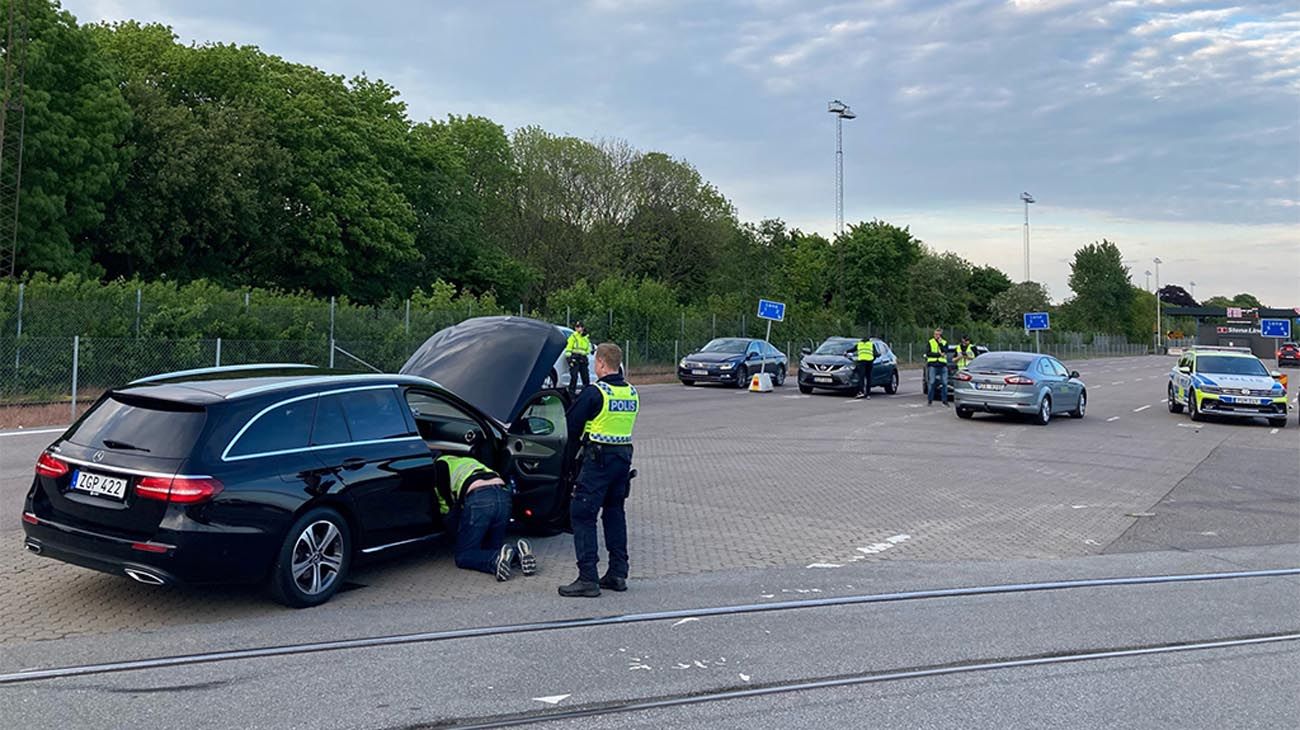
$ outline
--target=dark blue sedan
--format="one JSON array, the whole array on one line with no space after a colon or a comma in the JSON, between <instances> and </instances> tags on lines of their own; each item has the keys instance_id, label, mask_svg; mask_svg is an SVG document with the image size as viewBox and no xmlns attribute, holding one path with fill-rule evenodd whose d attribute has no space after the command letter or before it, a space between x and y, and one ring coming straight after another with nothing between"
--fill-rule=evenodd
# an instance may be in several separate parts
<instances>
[{"instance_id":1,"label":"dark blue sedan","mask_svg":"<svg viewBox=\"0 0 1300 730\"><path fill-rule=\"evenodd\" d=\"M711 341L700 350L684 357L678 364L678 377L684 385L691 386L701 382L723 383L740 388L747 386L752 374L764 371L771 374L775 386L783 385L788 369L788 358L763 339L734 338L717 338Z\"/></svg>"}]
</instances>

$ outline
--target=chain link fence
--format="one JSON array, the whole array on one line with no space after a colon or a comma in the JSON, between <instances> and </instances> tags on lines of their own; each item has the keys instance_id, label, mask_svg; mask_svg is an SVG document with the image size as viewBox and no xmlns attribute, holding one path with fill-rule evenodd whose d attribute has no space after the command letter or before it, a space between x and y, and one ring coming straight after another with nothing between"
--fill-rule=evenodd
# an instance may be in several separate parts
<instances>
[{"instance_id":1,"label":"chain link fence","mask_svg":"<svg viewBox=\"0 0 1300 730\"><path fill-rule=\"evenodd\" d=\"M0 338L0 407L67 407L68 418L107 390L147 375L195 368L260 363L298 363L342 370L396 372L423 339L344 340L331 343L327 340L261 340L71 337ZM626 368L633 378L673 374L677 361L702 347L710 337L698 336L690 339L654 340L623 340ZM1044 344L1041 349L1067 362L1086 358L1141 355L1149 352L1149 347L1099 338L1095 343L1067 342ZM892 343L901 365L919 365L923 360L924 345L920 341ZM773 336L774 345L787 354L792 366L798 362L800 349L817 345L818 338L781 340ZM990 349L1035 349L1018 340L989 343Z\"/></svg>"},{"instance_id":2,"label":"chain link fence","mask_svg":"<svg viewBox=\"0 0 1300 730\"><path fill-rule=\"evenodd\" d=\"M395 372L429 335L474 316L515 314L571 326L583 320L595 341L613 341L623 346L628 370L633 376L668 375L679 360L717 336L765 337L768 323L747 312L715 312L670 304L639 303L636 311L567 306L555 311L508 311L487 300L407 300L390 306L361 306L341 301L267 293L253 294L205 286L183 291L162 290L151 300L150 289L85 282L66 292L49 283L29 292L23 285L0 287L0 407L67 405L88 402L104 390L150 374L203 367L264 362L288 362L361 371ZM814 348L830 336L876 336L890 343L904 365L919 363L932 328L856 323L824 309L789 306L786 321L773 324L770 340L796 364L802 347ZM1042 333L1041 344L1022 330L978 324L962 328L943 326L950 342L965 334L990 349L1043 350L1064 359L1144 354L1151 346L1109 336L1054 331Z\"/></svg>"}]
</instances>

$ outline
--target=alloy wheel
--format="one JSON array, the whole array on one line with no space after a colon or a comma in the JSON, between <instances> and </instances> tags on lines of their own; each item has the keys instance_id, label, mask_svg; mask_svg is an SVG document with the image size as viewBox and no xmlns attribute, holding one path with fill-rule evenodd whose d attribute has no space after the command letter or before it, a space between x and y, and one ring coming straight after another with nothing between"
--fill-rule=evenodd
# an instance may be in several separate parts
<instances>
[{"instance_id":1,"label":"alloy wheel","mask_svg":"<svg viewBox=\"0 0 1300 730\"><path fill-rule=\"evenodd\" d=\"M294 545L291 560L291 574L296 585L305 595L315 596L331 588L340 574L344 557L344 543L341 531L330 520L319 520L307 526L299 535Z\"/></svg>"}]
</instances>

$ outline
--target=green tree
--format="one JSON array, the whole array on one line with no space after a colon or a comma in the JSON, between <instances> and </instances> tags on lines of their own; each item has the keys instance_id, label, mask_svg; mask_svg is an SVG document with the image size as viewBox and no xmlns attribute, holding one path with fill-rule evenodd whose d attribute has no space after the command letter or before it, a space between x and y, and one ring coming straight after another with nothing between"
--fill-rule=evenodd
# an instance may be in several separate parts
<instances>
[{"instance_id":1,"label":"green tree","mask_svg":"<svg viewBox=\"0 0 1300 730\"><path fill-rule=\"evenodd\" d=\"M999 269L992 266L977 266L971 270L968 285L970 296L968 304L970 312L970 317L973 321L990 322L994 319L991 304L996 296L1011 288L1012 283L1008 276Z\"/></svg>"},{"instance_id":2,"label":"green tree","mask_svg":"<svg viewBox=\"0 0 1300 730\"><path fill-rule=\"evenodd\" d=\"M29 271L98 273L82 237L103 220L105 203L121 183L128 152L121 146L130 121L130 112L88 30L77 25L74 17L51 0L30 0L20 5L27 17L29 35L25 81L25 129L18 229L18 268ZM0 13L7 13L8 5L15 0L0 1Z\"/></svg>"},{"instance_id":3,"label":"green tree","mask_svg":"<svg viewBox=\"0 0 1300 730\"><path fill-rule=\"evenodd\" d=\"M1134 287L1133 296L1125 329L1125 333L1131 341L1141 342L1150 341L1155 331L1155 313L1156 307L1155 294L1138 287Z\"/></svg>"},{"instance_id":4,"label":"green tree","mask_svg":"<svg viewBox=\"0 0 1300 730\"><path fill-rule=\"evenodd\" d=\"M1263 308L1264 306L1257 297L1248 293L1240 293L1231 298L1223 296L1217 296L1209 298L1202 303L1203 306L1212 307Z\"/></svg>"},{"instance_id":5,"label":"green tree","mask_svg":"<svg viewBox=\"0 0 1300 730\"><path fill-rule=\"evenodd\" d=\"M1075 294L1070 309L1075 327L1092 331L1119 334L1127 329L1127 315L1132 303L1134 291L1121 251L1114 243L1104 239L1076 250L1068 285Z\"/></svg>"},{"instance_id":6,"label":"green tree","mask_svg":"<svg viewBox=\"0 0 1300 730\"><path fill-rule=\"evenodd\" d=\"M400 189L394 162L406 159L409 123L395 90L382 82L358 76L349 81L263 53L255 47L218 44L182 47L168 28L125 23L98 29L96 35L139 113L131 141L136 161L131 181L137 189L115 200L114 224L97 239L107 254L148 261L184 276L202 275L332 294L350 294L363 301L378 301L402 284L402 274L421 258L414 242L415 215ZM155 199L163 215L160 226L149 226L145 220ZM107 239L123 237L123 245Z\"/></svg>"},{"instance_id":7,"label":"green tree","mask_svg":"<svg viewBox=\"0 0 1300 730\"><path fill-rule=\"evenodd\" d=\"M1015 284L994 297L990 305L995 324L1011 327L1023 326L1023 313L1049 311L1049 299L1047 291L1041 283L1030 281Z\"/></svg>"},{"instance_id":8,"label":"green tree","mask_svg":"<svg viewBox=\"0 0 1300 730\"><path fill-rule=\"evenodd\" d=\"M264 133L272 124L264 112L245 102L191 104L162 88L153 80L162 75L175 79L194 74L195 53L177 44L173 33L165 26L124 23L116 27L92 26L100 48L111 62L134 116L125 142L132 158L126 169L124 184L107 206L106 220L90 236L97 260L113 276L156 278L164 274L175 280L210 278L228 285L256 285L267 272L253 272L243 265L255 254L253 247L277 247L285 221L283 201L291 162L289 154Z\"/></svg>"},{"instance_id":9,"label":"green tree","mask_svg":"<svg viewBox=\"0 0 1300 730\"><path fill-rule=\"evenodd\" d=\"M836 299L841 308L861 322L869 322L879 326L911 321L908 291L911 281L904 274L923 254L922 244L907 230L879 220L853 225L835 241Z\"/></svg>"},{"instance_id":10,"label":"green tree","mask_svg":"<svg viewBox=\"0 0 1300 730\"><path fill-rule=\"evenodd\" d=\"M968 261L951 252L939 254L927 250L910 268L908 272L910 305L916 325L923 327L945 326L956 327L967 324L970 320L969 309L971 294L972 267Z\"/></svg>"}]
</instances>

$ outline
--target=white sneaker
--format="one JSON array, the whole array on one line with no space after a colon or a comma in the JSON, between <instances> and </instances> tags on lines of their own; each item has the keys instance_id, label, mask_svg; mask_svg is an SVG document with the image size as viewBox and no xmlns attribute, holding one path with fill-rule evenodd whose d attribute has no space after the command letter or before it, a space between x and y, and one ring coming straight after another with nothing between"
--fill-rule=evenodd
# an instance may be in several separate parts
<instances>
[{"instance_id":1,"label":"white sneaker","mask_svg":"<svg viewBox=\"0 0 1300 730\"><path fill-rule=\"evenodd\" d=\"M533 576L537 571L537 562L535 557L528 542L523 539L519 539L516 544L515 551L521 571L524 576Z\"/></svg>"}]
</instances>

